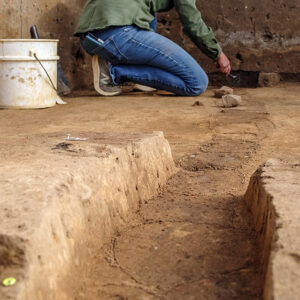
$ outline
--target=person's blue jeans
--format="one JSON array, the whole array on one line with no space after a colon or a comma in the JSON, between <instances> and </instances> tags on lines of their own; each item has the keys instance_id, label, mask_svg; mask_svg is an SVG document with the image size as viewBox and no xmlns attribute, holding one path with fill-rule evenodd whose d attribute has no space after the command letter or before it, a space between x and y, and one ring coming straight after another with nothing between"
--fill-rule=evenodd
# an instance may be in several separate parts
<instances>
[{"instance_id":1,"label":"person's blue jeans","mask_svg":"<svg viewBox=\"0 0 300 300\"><path fill-rule=\"evenodd\" d=\"M96 54L102 57L111 63L110 71L113 80L115 84L130 81L155 88L172 92L178 95L187 96L196 96L202 93L206 90L208 83L208 78L206 74L197 62L184 50L179 46L170 40L152 31L143 30L133 25L120 27L111 27L103 30L93 31L93 35L100 39L104 42L101 47L97 48Z\"/></svg>"}]
</instances>

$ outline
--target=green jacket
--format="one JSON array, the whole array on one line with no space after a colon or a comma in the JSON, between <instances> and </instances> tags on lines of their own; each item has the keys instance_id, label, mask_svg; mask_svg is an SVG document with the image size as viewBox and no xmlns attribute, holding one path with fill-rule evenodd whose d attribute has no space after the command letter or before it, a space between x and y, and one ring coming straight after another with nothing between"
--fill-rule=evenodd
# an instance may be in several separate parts
<instances>
[{"instance_id":1,"label":"green jacket","mask_svg":"<svg viewBox=\"0 0 300 300\"><path fill-rule=\"evenodd\" d=\"M116 26L135 25L143 29L150 30L149 24L153 19L156 12L160 12L167 11L174 7L178 13L182 23L184 31L199 48L202 52L212 59L216 60L222 51L211 29L203 21L200 13L195 4L196 0L88 0L81 14L76 30L76 35L90 31L101 29L111 26Z\"/></svg>"}]
</instances>

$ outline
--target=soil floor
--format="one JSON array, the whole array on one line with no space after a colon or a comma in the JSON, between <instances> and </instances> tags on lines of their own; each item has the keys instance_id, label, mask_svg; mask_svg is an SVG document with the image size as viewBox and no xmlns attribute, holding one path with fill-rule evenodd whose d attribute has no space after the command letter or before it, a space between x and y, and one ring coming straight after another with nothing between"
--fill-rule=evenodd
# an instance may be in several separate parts
<instances>
[{"instance_id":1,"label":"soil floor","mask_svg":"<svg viewBox=\"0 0 300 300\"><path fill-rule=\"evenodd\" d=\"M84 270L76 270L68 284L74 291L74 299L261 299L263 284L256 247L255 233L243 197L251 175L267 158L279 158L285 160L300 153L300 84L286 84L274 88L236 89L234 93L243 96L243 105L236 108L227 109L221 108L221 100L214 98L212 88L198 98L184 98L161 93L149 94L127 92L121 96L109 98L79 95L73 98L64 99L70 104L43 110L0 110L0 121L1 143L10 143L17 138L24 141L24 147L29 147L27 136L39 134L61 133L63 139L69 133L73 136L79 136L84 132L144 132L163 131L171 146L174 158L179 170L161 190L158 196L141 204L138 210L130 215L127 225L119 229L92 261L88 261ZM17 165L22 156L22 148L19 153L11 154ZM5 163L5 157L0 157L0 163ZM197 99L200 105L192 106Z\"/></svg>"}]
</instances>

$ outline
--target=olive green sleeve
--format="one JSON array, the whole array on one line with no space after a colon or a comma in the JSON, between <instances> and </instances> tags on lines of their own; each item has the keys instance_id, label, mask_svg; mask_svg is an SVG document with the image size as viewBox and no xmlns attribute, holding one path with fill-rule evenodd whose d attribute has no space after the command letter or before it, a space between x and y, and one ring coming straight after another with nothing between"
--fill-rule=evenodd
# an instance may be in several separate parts
<instances>
[{"instance_id":1,"label":"olive green sleeve","mask_svg":"<svg viewBox=\"0 0 300 300\"><path fill-rule=\"evenodd\" d=\"M218 58L222 51L222 50L215 37L213 33L211 28L207 26L203 20L200 12L196 6L196 0L173 0L175 8L178 13L182 23L184 31L199 48L203 53L215 61Z\"/></svg>"}]
</instances>

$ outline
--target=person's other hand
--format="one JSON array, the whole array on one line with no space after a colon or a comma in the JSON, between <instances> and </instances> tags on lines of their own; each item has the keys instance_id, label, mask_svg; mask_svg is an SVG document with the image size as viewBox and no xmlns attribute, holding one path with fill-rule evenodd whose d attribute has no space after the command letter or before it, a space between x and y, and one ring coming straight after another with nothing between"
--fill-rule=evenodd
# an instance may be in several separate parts
<instances>
[{"instance_id":1,"label":"person's other hand","mask_svg":"<svg viewBox=\"0 0 300 300\"><path fill-rule=\"evenodd\" d=\"M231 68L230 62L226 55L225 55L223 51L218 58L216 62L218 68L220 72L226 74L228 76L230 74Z\"/></svg>"}]
</instances>

